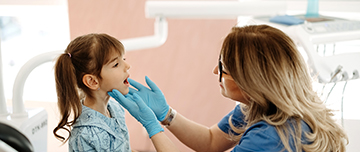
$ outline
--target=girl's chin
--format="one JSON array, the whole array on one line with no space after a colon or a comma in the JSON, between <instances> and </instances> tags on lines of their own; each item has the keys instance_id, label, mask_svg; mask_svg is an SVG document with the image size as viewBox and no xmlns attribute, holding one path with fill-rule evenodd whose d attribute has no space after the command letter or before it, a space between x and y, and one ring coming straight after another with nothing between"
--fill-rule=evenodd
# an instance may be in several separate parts
<instances>
[{"instance_id":1,"label":"girl's chin","mask_svg":"<svg viewBox=\"0 0 360 152\"><path fill-rule=\"evenodd\" d=\"M126 89L128 90L124 92L124 95L127 95L129 93L129 89Z\"/></svg>"},{"instance_id":2,"label":"girl's chin","mask_svg":"<svg viewBox=\"0 0 360 152\"><path fill-rule=\"evenodd\" d=\"M119 90L123 95L127 95L129 92L129 87L128 87L124 89L121 89L121 91Z\"/></svg>"}]
</instances>

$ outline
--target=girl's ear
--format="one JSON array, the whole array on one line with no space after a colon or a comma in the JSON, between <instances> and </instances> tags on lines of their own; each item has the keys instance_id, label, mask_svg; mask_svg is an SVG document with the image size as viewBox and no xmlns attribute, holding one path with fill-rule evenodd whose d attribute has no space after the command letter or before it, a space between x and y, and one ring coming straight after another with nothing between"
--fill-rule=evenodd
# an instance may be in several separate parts
<instances>
[{"instance_id":1,"label":"girl's ear","mask_svg":"<svg viewBox=\"0 0 360 152\"><path fill-rule=\"evenodd\" d=\"M98 90L98 89L100 86L98 79L96 76L89 74L85 74L82 79L83 82L89 89L94 90Z\"/></svg>"}]
</instances>

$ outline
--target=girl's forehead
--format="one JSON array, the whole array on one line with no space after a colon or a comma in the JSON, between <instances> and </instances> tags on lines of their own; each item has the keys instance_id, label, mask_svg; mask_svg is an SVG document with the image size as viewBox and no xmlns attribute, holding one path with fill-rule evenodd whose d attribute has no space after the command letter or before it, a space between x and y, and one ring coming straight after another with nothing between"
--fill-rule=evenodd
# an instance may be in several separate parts
<instances>
[{"instance_id":1,"label":"girl's forehead","mask_svg":"<svg viewBox=\"0 0 360 152\"><path fill-rule=\"evenodd\" d=\"M110 50L109 56L123 56L123 55L125 52L124 51L113 48L113 49Z\"/></svg>"},{"instance_id":2,"label":"girl's forehead","mask_svg":"<svg viewBox=\"0 0 360 152\"><path fill-rule=\"evenodd\" d=\"M110 51L106 57L106 59L104 63L107 64L113 60L115 58L122 58L123 54L122 56L122 52L114 50L113 50L111 51Z\"/></svg>"}]
</instances>

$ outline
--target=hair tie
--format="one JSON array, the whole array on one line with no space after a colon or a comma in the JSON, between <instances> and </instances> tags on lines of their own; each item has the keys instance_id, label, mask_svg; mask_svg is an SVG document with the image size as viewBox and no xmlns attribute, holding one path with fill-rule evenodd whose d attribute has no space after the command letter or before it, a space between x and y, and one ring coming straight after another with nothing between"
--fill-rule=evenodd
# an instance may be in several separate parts
<instances>
[{"instance_id":1,"label":"hair tie","mask_svg":"<svg viewBox=\"0 0 360 152\"><path fill-rule=\"evenodd\" d=\"M71 54L69 52L68 54L71 59Z\"/></svg>"}]
</instances>

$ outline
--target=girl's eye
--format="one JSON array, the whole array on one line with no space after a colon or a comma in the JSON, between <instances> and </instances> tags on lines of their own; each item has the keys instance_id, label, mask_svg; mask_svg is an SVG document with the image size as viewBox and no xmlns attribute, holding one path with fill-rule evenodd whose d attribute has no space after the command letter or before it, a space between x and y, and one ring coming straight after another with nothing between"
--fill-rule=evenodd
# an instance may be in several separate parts
<instances>
[{"instance_id":1,"label":"girl's eye","mask_svg":"<svg viewBox=\"0 0 360 152\"><path fill-rule=\"evenodd\" d=\"M227 72L223 71L221 71L225 74L229 74Z\"/></svg>"},{"instance_id":2,"label":"girl's eye","mask_svg":"<svg viewBox=\"0 0 360 152\"><path fill-rule=\"evenodd\" d=\"M127 58L123 58L124 62L126 59Z\"/></svg>"},{"instance_id":3,"label":"girl's eye","mask_svg":"<svg viewBox=\"0 0 360 152\"><path fill-rule=\"evenodd\" d=\"M119 63L117 63L112 67L117 67Z\"/></svg>"}]
</instances>

